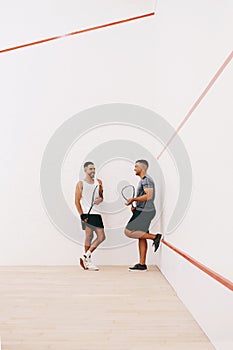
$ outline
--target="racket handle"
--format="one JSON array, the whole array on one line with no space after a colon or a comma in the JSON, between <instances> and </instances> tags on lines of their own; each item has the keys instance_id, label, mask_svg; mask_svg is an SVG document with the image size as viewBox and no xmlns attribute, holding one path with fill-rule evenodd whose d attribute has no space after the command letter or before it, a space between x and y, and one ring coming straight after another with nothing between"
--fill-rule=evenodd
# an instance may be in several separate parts
<instances>
[{"instance_id":1,"label":"racket handle","mask_svg":"<svg viewBox=\"0 0 233 350\"><path fill-rule=\"evenodd\" d=\"M131 205L131 210L133 213L136 209L136 207L132 206Z\"/></svg>"}]
</instances>

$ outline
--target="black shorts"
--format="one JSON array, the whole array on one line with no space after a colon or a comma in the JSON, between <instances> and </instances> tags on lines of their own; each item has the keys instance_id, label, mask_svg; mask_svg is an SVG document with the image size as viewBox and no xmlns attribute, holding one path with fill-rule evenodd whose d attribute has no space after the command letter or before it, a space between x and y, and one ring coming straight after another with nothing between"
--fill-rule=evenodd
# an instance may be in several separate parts
<instances>
[{"instance_id":1,"label":"black shorts","mask_svg":"<svg viewBox=\"0 0 233 350\"><path fill-rule=\"evenodd\" d=\"M85 230L86 225L87 226L93 229L94 231L96 228L100 228L104 229L104 227L101 215L97 214L89 214L88 216L88 220L87 222L81 221L82 225L82 229Z\"/></svg>"},{"instance_id":2,"label":"black shorts","mask_svg":"<svg viewBox=\"0 0 233 350\"><path fill-rule=\"evenodd\" d=\"M149 231L149 227L152 220L155 216L156 212L155 210L149 212L141 211L137 210L134 210L133 214L128 223L126 227L127 230L134 231L138 230L140 231L147 232Z\"/></svg>"}]
</instances>

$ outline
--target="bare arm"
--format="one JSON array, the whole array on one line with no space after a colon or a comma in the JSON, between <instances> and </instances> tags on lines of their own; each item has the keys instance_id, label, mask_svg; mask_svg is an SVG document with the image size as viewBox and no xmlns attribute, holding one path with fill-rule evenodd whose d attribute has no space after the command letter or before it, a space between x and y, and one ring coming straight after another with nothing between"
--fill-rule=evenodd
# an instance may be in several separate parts
<instances>
[{"instance_id":1,"label":"bare arm","mask_svg":"<svg viewBox=\"0 0 233 350\"><path fill-rule=\"evenodd\" d=\"M81 215L83 214L83 211L80 201L82 197L82 192L83 186L82 181L79 181L76 186L75 197L75 203L77 210L80 216Z\"/></svg>"},{"instance_id":2,"label":"bare arm","mask_svg":"<svg viewBox=\"0 0 233 350\"><path fill-rule=\"evenodd\" d=\"M103 188L102 181L99 179L97 179L97 180L99 184L99 197L95 199L95 200L94 204L98 204L97 205L101 203L103 200Z\"/></svg>"},{"instance_id":3,"label":"bare arm","mask_svg":"<svg viewBox=\"0 0 233 350\"><path fill-rule=\"evenodd\" d=\"M144 190L145 194L139 197L135 197L130 199L127 203L127 205L129 205L133 203L135 201L142 202L150 200L153 198L153 188L145 188Z\"/></svg>"}]
</instances>

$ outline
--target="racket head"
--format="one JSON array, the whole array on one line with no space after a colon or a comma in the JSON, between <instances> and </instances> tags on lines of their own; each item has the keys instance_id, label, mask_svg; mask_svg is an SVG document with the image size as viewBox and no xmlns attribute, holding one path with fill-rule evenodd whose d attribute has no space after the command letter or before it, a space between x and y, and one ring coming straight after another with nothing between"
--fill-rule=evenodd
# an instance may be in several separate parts
<instances>
[{"instance_id":1,"label":"racket head","mask_svg":"<svg viewBox=\"0 0 233 350\"><path fill-rule=\"evenodd\" d=\"M132 185L126 185L128 186L124 186L121 191L122 197L127 201L132 198L135 197L135 187Z\"/></svg>"}]
</instances>

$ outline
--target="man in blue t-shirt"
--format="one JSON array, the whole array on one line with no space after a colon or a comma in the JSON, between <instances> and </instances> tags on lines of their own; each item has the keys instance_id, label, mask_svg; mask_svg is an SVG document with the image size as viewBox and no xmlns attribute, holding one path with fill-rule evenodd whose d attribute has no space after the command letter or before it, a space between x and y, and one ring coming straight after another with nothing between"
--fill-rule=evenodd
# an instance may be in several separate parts
<instances>
[{"instance_id":1,"label":"man in blue t-shirt","mask_svg":"<svg viewBox=\"0 0 233 350\"><path fill-rule=\"evenodd\" d=\"M153 240L154 251L156 252L159 247L162 236L161 234L149 234L149 227L152 220L155 216L156 212L154 204L155 194L155 185L153 179L147 174L148 164L147 160L142 159L136 161L134 170L136 175L141 177L141 179L138 185L136 197L132 198L127 201L126 205L130 205L134 202L136 202L136 207L125 229L125 235L131 238L138 239L139 241L139 248L140 262L133 267L129 267L129 271L146 271L147 269L146 261L147 247L147 239Z\"/></svg>"}]
</instances>

